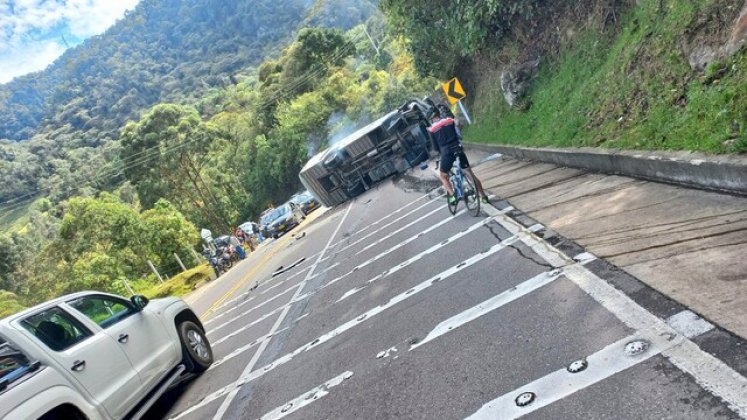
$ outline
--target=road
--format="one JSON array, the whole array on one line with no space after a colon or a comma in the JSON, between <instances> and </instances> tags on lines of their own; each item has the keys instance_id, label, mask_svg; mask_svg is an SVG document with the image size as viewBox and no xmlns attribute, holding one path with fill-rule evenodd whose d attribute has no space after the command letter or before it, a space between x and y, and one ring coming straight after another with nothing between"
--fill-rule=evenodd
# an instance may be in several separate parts
<instances>
[{"instance_id":1,"label":"road","mask_svg":"<svg viewBox=\"0 0 747 420\"><path fill-rule=\"evenodd\" d=\"M206 373L168 393L150 413L151 418L196 419L435 419L571 418L700 419L747 418L747 382L743 343L610 266L500 201L479 216L448 214L443 197L432 191L434 181L421 173L423 180L407 179L383 183L352 202L322 214L259 251L189 300L204 320L217 362ZM717 345L703 341L714 334L724 337Z\"/></svg>"}]
</instances>

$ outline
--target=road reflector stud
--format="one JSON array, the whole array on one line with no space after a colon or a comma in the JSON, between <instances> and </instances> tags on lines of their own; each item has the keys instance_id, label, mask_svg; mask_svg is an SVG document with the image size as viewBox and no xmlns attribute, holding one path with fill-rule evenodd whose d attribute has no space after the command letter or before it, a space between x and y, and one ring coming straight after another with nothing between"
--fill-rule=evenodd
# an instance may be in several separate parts
<instances>
[{"instance_id":1,"label":"road reflector stud","mask_svg":"<svg viewBox=\"0 0 747 420\"><path fill-rule=\"evenodd\" d=\"M588 366L588 362L586 360L582 359L580 360L575 361L568 365L567 370L568 372L573 373L578 373L585 370Z\"/></svg>"},{"instance_id":2,"label":"road reflector stud","mask_svg":"<svg viewBox=\"0 0 747 420\"><path fill-rule=\"evenodd\" d=\"M288 412L293 406L293 404L292 403L288 403L288 404L283 407L282 406L281 412L284 413Z\"/></svg>"},{"instance_id":3,"label":"road reflector stud","mask_svg":"<svg viewBox=\"0 0 747 420\"><path fill-rule=\"evenodd\" d=\"M625 351L626 355L631 356L635 356L639 354L643 353L647 350L650 345L647 341L643 340L636 340L629 343L625 346Z\"/></svg>"},{"instance_id":4,"label":"road reflector stud","mask_svg":"<svg viewBox=\"0 0 747 420\"><path fill-rule=\"evenodd\" d=\"M516 406L523 407L528 405L532 403L536 398L536 394L532 392L525 392L521 394L515 399Z\"/></svg>"},{"instance_id":5,"label":"road reflector stud","mask_svg":"<svg viewBox=\"0 0 747 420\"><path fill-rule=\"evenodd\" d=\"M344 380L350 379L353 375L353 372L349 371L344 374L343 379Z\"/></svg>"}]
</instances>

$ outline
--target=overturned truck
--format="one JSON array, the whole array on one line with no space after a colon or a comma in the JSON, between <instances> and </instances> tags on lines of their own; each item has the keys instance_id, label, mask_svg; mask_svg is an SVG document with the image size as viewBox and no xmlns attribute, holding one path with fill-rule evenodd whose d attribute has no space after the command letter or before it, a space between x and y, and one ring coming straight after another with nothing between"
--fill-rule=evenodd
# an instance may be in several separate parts
<instances>
[{"instance_id":1,"label":"overturned truck","mask_svg":"<svg viewBox=\"0 0 747 420\"><path fill-rule=\"evenodd\" d=\"M392 112L364 127L311 158L298 175L305 187L326 206L331 207L342 203L364 192L377 183L392 175L402 173L428 159L430 142L427 130L429 113L434 103L428 101L412 100Z\"/></svg>"}]
</instances>

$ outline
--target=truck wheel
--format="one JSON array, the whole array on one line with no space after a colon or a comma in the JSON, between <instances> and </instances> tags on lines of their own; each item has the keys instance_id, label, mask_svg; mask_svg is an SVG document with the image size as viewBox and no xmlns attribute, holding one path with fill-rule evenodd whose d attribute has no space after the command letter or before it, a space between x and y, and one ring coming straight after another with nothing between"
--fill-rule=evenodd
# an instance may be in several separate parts
<instances>
[{"instance_id":1,"label":"truck wheel","mask_svg":"<svg viewBox=\"0 0 747 420\"><path fill-rule=\"evenodd\" d=\"M202 330L194 323L190 321L184 321L178 325L178 331L182 346L186 353L186 355L189 359L186 364L189 370L193 373L200 373L205 371L213 362L213 354L210 344Z\"/></svg>"}]
</instances>

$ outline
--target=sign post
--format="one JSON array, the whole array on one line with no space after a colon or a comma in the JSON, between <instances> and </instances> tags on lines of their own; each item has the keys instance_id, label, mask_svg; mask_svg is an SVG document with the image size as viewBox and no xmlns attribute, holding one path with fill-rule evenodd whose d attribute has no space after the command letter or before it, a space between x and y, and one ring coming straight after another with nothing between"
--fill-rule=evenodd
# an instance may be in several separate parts
<instances>
[{"instance_id":1,"label":"sign post","mask_svg":"<svg viewBox=\"0 0 747 420\"><path fill-rule=\"evenodd\" d=\"M458 104L460 110L465 117L470 126L472 123L471 119L462 101L467 95L459 80L456 77L442 84L442 88L448 100L451 105Z\"/></svg>"}]
</instances>

